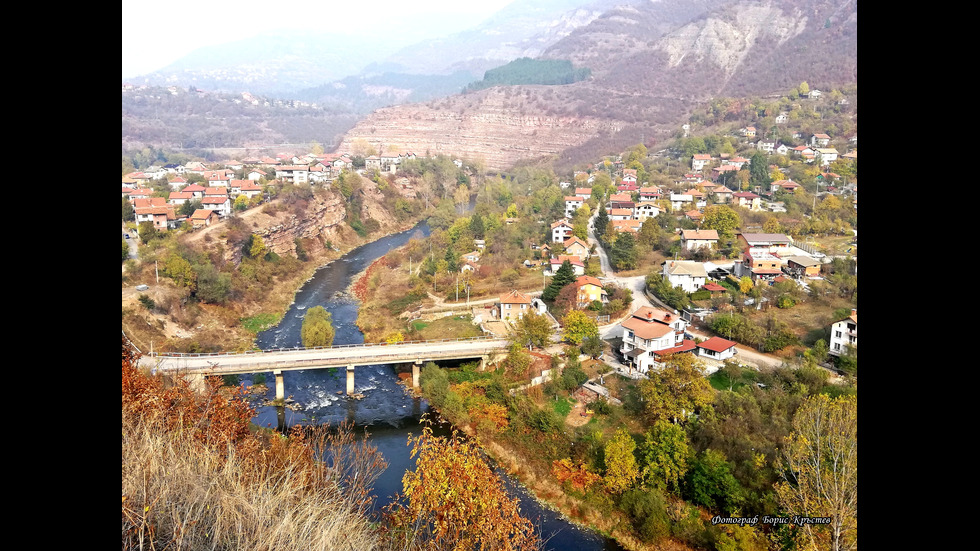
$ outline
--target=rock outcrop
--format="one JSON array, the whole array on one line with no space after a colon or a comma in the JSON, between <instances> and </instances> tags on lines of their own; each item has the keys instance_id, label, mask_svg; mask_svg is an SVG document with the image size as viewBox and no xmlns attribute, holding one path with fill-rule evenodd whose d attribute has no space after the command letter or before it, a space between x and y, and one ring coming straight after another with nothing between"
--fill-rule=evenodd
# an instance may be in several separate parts
<instances>
[{"instance_id":1,"label":"rock outcrop","mask_svg":"<svg viewBox=\"0 0 980 551\"><path fill-rule=\"evenodd\" d=\"M553 156L601 135L618 132L623 124L615 120L571 115L544 108L536 102L536 90L548 87L524 86L517 90L510 88L495 88L422 104L405 105L380 109L363 120L347 133L339 149L341 153L358 154L358 150L369 145L379 152L414 152L418 154L444 154L468 158L475 161L482 160L488 170L502 170L521 160Z\"/></svg>"}]
</instances>

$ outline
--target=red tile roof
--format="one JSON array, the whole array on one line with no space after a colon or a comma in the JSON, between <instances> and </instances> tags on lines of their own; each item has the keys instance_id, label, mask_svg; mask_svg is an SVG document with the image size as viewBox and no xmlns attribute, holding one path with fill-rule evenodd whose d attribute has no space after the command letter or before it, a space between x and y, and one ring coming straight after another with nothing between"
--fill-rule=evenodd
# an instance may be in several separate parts
<instances>
[{"instance_id":1,"label":"red tile roof","mask_svg":"<svg viewBox=\"0 0 980 551\"><path fill-rule=\"evenodd\" d=\"M735 346L735 342L731 341L715 336L697 345L698 348L703 348L717 353L723 352Z\"/></svg>"}]
</instances>

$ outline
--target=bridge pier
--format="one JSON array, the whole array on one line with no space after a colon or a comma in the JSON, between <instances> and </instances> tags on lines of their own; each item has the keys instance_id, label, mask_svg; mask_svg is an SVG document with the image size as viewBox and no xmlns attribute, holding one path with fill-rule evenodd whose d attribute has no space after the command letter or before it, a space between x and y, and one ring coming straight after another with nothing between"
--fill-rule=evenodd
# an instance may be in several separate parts
<instances>
[{"instance_id":1,"label":"bridge pier","mask_svg":"<svg viewBox=\"0 0 980 551\"><path fill-rule=\"evenodd\" d=\"M413 364L412 373L412 377L413 389L419 389L419 383L421 363L421 359L417 359Z\"/></svg>"},{"instance_id":2,"label":"bridge pier","mask_svg":"<svg viewBox=\"0 0 980 551\"><path fill-rule=\"evenodd\" d=\"M354 377L354 371L355 369L353 365L347 365L347 384L346 391L347 395L353 394L355 390Z\"/></svg>"},{"instance_id":3,"label":"bridge pier","mask_svg":"<svg viewBox=\"0 0 980 551\"><path fill-rule=\"evenodd\" d=\"M284 384L283 373L280 369L273 372L275 377L276 385L276 400L281 401L285 400L284 388Z\"/></svg>"},{"instance_id":4,"label":"bridge pier","mask_svg":"<svg viewBox=\"0 0 980 551\"><path fill-rule=\"evenodd\" d=\"M189 383L192 390L200 395L204 395L208 389L206 378L204 374L198 373L190 373L183 376Z\"/></svg>"},{"instance_id":5,"label":"bridge pier","mask_svg":"<svg viewBox=\"0 0 980 551\"><path fill-rule=\"evenodd\" d=\"M489 357L486 355L483 356L481 356L479 371L481 372L485 371L487 363Z\"/></svg>"}]
</instances>

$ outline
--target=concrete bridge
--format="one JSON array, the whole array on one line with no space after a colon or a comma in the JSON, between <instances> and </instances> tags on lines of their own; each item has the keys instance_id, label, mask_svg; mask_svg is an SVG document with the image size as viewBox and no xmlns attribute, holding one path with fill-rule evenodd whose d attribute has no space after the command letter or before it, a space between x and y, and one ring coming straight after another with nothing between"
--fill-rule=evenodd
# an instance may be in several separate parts
<instances>
[{"instance_id":1,"label":"concrete bridge","mask_svg":"<svg viewBox=\"0 0 980 551\"><path fill-rule=\"evenodd\" d=\"M408 342L392 344L380 343L327 347L282 349L222 354L148 354L140 358L140 364L158 372L187 376L196 386L203 387L204 377L272 371L276 378L276 399L283 399L285 395L282 372L286 371L346 367L347 373L347 394L354 393L354 374L356 366L399 363L413 363L413 386L418 388L420 367L424 362L453 359L481 359L481 371L492 354L507 350L510 343L505 339L481 337L474 338Z\"/></svg>"}]
</instances>

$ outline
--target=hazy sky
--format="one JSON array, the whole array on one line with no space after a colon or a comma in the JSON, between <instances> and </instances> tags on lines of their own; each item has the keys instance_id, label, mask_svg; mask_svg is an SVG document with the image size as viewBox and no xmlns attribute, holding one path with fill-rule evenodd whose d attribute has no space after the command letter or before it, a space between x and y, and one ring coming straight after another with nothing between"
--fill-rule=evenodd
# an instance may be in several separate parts
<instances>
[{"instance_id":1,"label":"hazy sky","mask_svg":"<svg viewBox=\"0 0 980 551\"><path fill-rule=\"evenodd\" d=\"M482 0L475 2L460 0L368 0L339 2L328 0L278 0L273 2L256 0L170 0L166 2L142 0L122 0L122 77L127 78L158 70L200 47L239 40L267 31L289 29L315 30L319 27L326 31L350 34L381 32L411 16L415 21L436 22L444 16L456 21L472 22L471 27L515 0ZM443 25L447 35L465 28Z\"/></svg>"}]
</instances>

